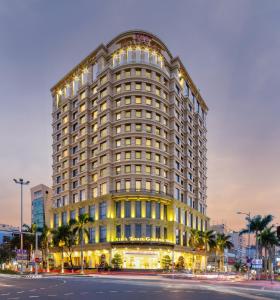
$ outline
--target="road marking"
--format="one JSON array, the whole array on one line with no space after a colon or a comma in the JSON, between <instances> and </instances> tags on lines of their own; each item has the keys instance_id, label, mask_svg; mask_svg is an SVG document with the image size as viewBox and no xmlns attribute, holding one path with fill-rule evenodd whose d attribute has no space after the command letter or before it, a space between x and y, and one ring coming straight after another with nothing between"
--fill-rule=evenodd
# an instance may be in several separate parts
<instances>
[{"instance_id":1,"label":"road marking","mask_svg":"<svg viewBox=\"0 0 280 300\"><path fill-rule=\"evenodd\" d=\"M54 295L51 294L46 296L51 297L56 297L57 295L52 294Z\"/></svg>"},{"instance_id":2,"label":"road marking","mask_svg":"<svg viewBox=\"0 0 280 300\"><path fill-rule=\"evenodd\" d=\"M3 293L5 294L0 294L2 296L7 296L11 294L9 293Z\"/></svg>"},{"instance_id":3,"label":"road marking","mask_svg":"<svg viewBox=\"0 0 280 300\"><path fill-rule=\"evenodd\" d=\"M84 295L88 294L88 292L81 292L80 295Z\"/></svg>"},{"instance_id":4,"label":"road marking","mask_svg":"<svg viewBox=\"0 0 280 300\"><path fill-rule=\"evenodd\" d=\"M31 292L38 290L36 289L30 289L32 290L28 290Z\"/></svg>"},{"instance_id":5,"label":"road marking","mask_svg":"<svg viewBox=\"0 0 280 300\"><path fill-rule=\"evenodd\" d=\"M30 295L29 298L39 298L39 296L37 295Z\"/></svg>"},{"instance_id":6,"label":"road marking","mask_svg":"<svg viewBox=\"0 0 280 300\"><path fill-rule=\"evenodd\" d=\"M39 288L42 290L43 290L46 288L44 287Z\"/></svg>"},{"instance_id":7,"label":"road marking","mask_svg":"<svg viewBox=\"0 0 280 300\"><path fill-rule=\"evenodd\" d=\"M129 293L130 293L134 291L128 290L124 292Z\"/></svg>"},{"instance_id":8,"label":"road marking","mask_svg":"<svg viewBox=\"0 0 280 300\"><path fill-rule=\"evenodd\" d=\"M75 293L71 292L70 293L66 293L64 294L65 296L69 295L73 295Z\"/></svg>"},{"instance_id":9,"label":"road marking","mask_svg":"<svg viewBox=\"0 0 280 300\"><path fill-rule=\"evenodd\" d=\"M12 298L8 298L8 300L12 300L21 299L19 297L16 297Z\"/></svg>"},{"instance_id":10,"label":"road marking","mask_svg":"<svg viewBox=\"0 0 280 300\"><path fill-rule=\"evenodd\" d=\"M24 291L19 291L16 293L20 294L25 292Z\"/></svg>"},{"instance_id":11,"label":"road marking","mask_svg":"<svg viewBox=\"0 0 280 300\"><path fill-rule=\"evenodd\" d=\"M101 291L97 291L96 293L100 294L105 292Z\"/></svg>"},{"instance_id":12,"label":"road marking","mask_svg":"<svg viewBox=\"0 0 280 300\"><path fill-rule=\"evenodd\" d=\"M117 293L119 291L111 290L108 292L113 293Z\"/></svg>"}]
</instances>

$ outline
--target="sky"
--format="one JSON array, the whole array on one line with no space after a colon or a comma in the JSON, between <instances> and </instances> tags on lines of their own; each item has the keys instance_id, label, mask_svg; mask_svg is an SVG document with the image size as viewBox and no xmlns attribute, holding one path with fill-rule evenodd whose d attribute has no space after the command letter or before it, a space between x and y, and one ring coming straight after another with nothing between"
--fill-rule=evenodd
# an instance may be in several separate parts
<instances>
[{"instance_id":1,"label":"sky","mask_svg":"<svg viewBox=\"0 0 280 300\"><path fill-rule=\"evenodd\" d=\"M278 91L280 84L280 17L280 0L236 0L232 1L222 0L164 1L148 0L80 1L62 0L0 0L0 144L0 222L13 225L19 224L19 187L11 179L22 177L32 183L24 191L24 221L30 223L30 187L41 183L51 185L51 101L50 88L64 75L100 44L108 42L119 33L132 29L142 29L153 33L164 41L174 56L179 56L196 84L209 107L208 121L208 213L213 223L225 223L230 229L238 229L244 226L244 216L236 215L237 211L251 212L251 215L273 213L276 222L280 222L280 120L279 116L280 102Z\"/></svg>"}]
</instances>

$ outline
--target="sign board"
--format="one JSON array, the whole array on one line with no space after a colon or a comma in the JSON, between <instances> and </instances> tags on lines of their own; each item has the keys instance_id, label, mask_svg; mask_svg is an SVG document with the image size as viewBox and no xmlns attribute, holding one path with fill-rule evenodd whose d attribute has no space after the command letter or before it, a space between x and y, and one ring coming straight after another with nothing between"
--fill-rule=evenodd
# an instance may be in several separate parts
<instances>
[{"instance_id":1,"label":"sign board","mask_svg":"<svg viewBox=\"0 0 280 300\"><path fill-rule=\"evenodd\" d=\"M252 261L252 265L261 265L262 267L262 259L253 259Z\"/></svg>"},{"instance_id":2,"label":"sign board","mask_svg":"<svg viewBox=\"0 0 280 300\"><path fill-rule=\"evenodd\" d=\"M262 265L254 265L253 263L252 268L255 269L262 269Z\"/></svg>"},{"instance_id":3,"label":"sign board","mask_svg":"<svg viewBox=\"0 0 280 300\"><path fill-rule=\"evenodd\" d=\"M28 257L28 253L27 250L23 249L21 252L21 249L17 249L16 252L16 257L17 261L21 261L25 260L26 261Z\"/></svg>"}]
</instances>

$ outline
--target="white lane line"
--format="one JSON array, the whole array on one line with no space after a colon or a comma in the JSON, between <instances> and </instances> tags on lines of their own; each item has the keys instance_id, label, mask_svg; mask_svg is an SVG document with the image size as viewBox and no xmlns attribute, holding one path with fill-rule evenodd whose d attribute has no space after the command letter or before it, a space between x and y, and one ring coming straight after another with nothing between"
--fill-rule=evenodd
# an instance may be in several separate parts
<instances>
[{"instance_id":1,"label":"white lane line","mask_svg":"<svg viewBox=\"0 0 280 300\"><path fill-rule=\"evenodd\" d=\"M134 291L128 290L124 291L127 293L132 293Z\"/></svg>"},{"instance_id":2,"label":"white lane line","mask_svg":"<svg viewBox=\"0 0 280 300\"><path fill-rule=\"evenodd\" d=\"M113 293L117 293L119 291L111 290L108 292Z\"/></svg>"},{"instance_id":3,"label":"white lane line","mask_svg":"<svg viewBox=\"0 0 280 300\"><path fill-rule=\"evenodd\" d=\"M37 295L30 295L29 298L39 298L39 296Z\"/></svg>"},{"instance_id":4,"label":"white lane line","mask_svg":"<svg viewBox=\"0 0 280 300\"><path fill-rule=\"evenodd\" d=\"M28 290L31 292L38 290L36 289L30 289L32 290Z\"/></svg>"},{"instance_id":5,"label":"white lane line","mask_svg":"<svg viewBox=\"0 0 280 300\"><path fill-rule=\"evenodd\" d=\"M16 293L20 294L25 292L24 291L19 291Z\"/></svg>"},{"instance_id":6,"label":"white lane line","mask_svg":"<svg viewBox=\"0 0 280 300\"><path fill-rule=\"evenodd\" d=\"M21 298L18 297L14 297L12 298L8 298L8 300L16 300Z\"/></svg>"},{"instance_id":7,"label":"white lane line","mask_svg":"<svg viewBox=\"0 0 280 300\"><path fill-rule=\"evenodd\" d=\"M11 294L9 293L2 293L4 294L0 294L2 296L7 296Z\"/></svg>"},{"instance_id":8,"label":"white lane line","mask_svg":"<svg viewBox=\"0 0 280 300\"><path fill-rule=\"evenodd\" d=\"M56 297L58 295L52 294L46 296L50 297Z\"/></svg>"},{"instance_id":9,"label":"white lane line","mask_svg":"<svg viewBox=\"0 0 280 300\"><path fill-rule=\"evenodd\" d=\"M69 295L73 295L75 293L71 292L70 293L66 293L64 294L65 296Z\"/></svg>"},{"instance_id":10,"label":"white lane line","mask_svg":"<svg viewBox=\"0 0 280 300\"><path fill-rule=\"evenodd\" d=\"M44 287L39 288L42 290L43 290L46 288Z\"/></svg>"},{"instance_id":11,"label":"white lane line","mask_svg":"<svg viewBox=\"0 0 280 300\"><path fill-rule=\"evenodd\" d=\"M98 291L95 293L100 294L105 293L102 291Z\"/></svg>"}]
</instances>

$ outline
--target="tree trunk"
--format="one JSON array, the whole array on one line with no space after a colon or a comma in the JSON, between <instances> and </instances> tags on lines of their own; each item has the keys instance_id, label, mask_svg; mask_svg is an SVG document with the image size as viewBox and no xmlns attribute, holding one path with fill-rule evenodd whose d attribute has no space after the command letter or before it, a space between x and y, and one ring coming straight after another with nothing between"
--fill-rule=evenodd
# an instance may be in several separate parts
<instances>
[{"instance_id":1,"label":"tree trunk","mask_svg":"<svg viewBox=\"0 0 280 300\"><path fill-rule=\"evenodd\" d=\"M82 228L81 235L81 274L84 274L84 258L83 254L84 238L84 233Z\"/></svg>"},{"instance_id":2,"label":"tree trunk","mask_svg":"<svg viewBox=\"0 0 280 300\"><path fill-rule=\"evenodd\" d=\"M264 264L264 268L266 279L267 281L268 279L268 274L267 270L268 272L267 268L268 262L267 247L265 247L265 253Z\"/></svg>"}]
</instances>

